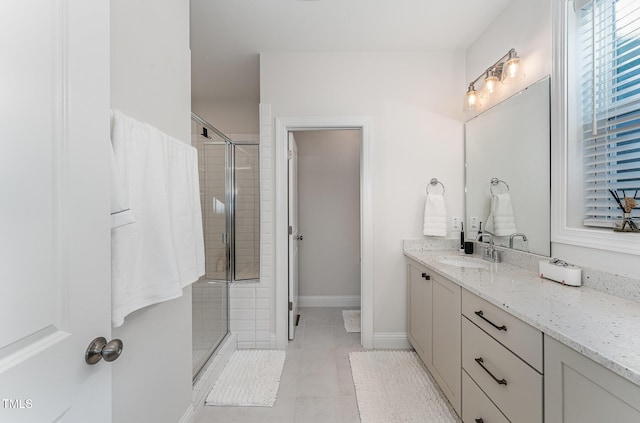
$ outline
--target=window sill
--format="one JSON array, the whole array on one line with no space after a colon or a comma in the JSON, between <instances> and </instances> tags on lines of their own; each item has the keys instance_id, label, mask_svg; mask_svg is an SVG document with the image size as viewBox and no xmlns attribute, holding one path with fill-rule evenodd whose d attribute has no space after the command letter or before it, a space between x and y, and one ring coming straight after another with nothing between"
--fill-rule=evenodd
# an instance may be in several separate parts
<instances>
[{"instance_id":1,"label":"window sill","mask_svg":"<svg viewBox=\"0 0 640 423\"><path fill-rule=\"evenodd\" d=\"M640 255L640 234L628 232L615 232L611 229L586 228L576 228L564 227L552 230L552 242L590 248L600 250L619 252L634 255Z\"/></svg>"}]
</instances>

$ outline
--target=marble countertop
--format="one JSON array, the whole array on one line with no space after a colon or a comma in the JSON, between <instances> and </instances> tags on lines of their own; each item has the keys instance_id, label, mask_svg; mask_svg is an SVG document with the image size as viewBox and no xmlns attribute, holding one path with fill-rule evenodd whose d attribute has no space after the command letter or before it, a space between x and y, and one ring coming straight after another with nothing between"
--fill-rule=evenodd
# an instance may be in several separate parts
<instances>
[{"instance_id":1,"label":"marble countertop","mask_svg":"<svg viewBox=\"0 0 640 423\"><path fill-rule=\"evenodd\" d=\"M443 256L465 256L456 250L422 251L405 250L404 254L488 301L598 363L640 386L640 303L618 297L586 287L568 287L539 277L536 272L505 263L494 264L486 262L488 269L463 268L440 263L437 258Z\"/></svg>"}]
</instances>

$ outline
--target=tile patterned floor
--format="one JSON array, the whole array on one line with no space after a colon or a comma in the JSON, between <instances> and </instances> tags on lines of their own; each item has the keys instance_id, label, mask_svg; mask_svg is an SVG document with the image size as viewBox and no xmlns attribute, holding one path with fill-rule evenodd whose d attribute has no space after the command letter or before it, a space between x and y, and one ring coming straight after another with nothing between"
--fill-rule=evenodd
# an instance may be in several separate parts
<instances>
[{"instance_id":1,"label":"tile patterned floor","mask_svg":"<svg viewBox=\"0 0 640 423\"><path fill-rule=\"evenodd\" d=\"M347 333L344 327L341 311L345 308L303 308L299 311L301 316L295 339L289 342L286 358L276 403L273 408L259 407L219 407L205 406L195 419L195 423L212 423L216 422L233 423L237 422L248 423L254 422L267 423L356 423L360 422L348 357L349 352L362 350L360 343L360 333Z\"/></svg>"}]
</instances>

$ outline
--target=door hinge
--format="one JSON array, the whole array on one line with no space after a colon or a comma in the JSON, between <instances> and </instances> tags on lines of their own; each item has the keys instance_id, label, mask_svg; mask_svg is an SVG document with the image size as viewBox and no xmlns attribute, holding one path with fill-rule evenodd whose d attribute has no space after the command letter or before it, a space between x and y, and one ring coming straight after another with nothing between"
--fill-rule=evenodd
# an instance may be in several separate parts
<instances>
[{"instance_id":1,"label":"door hinge","mask_svg":"<svg viewBox=\"0 0 640 423\"><path fill-rule=\"evenodd\" d=\"M288 160L291 160L293 157L293 152L292 150L288 150Z\"/></svg>"},{"instance_id":2,"label":"door hinge","mask_svg":"<svg viewBox=\"0 0 640 423\"><path fill-rule=\"evenodd\" d=\"M288 304L289 311L292 311L293 309L293 304L290 300Z\"/></svg>"},{"instance_id":3,"label":"door hinge","mask_svg":"<svg viewBox=\"0 0 640 423\"><path fill-rule=\"evenodd\" d=\"M293 234L293 230L292 226L289 226L288 229L288 234L291 235Z\"/></svg>"}]
</instances>

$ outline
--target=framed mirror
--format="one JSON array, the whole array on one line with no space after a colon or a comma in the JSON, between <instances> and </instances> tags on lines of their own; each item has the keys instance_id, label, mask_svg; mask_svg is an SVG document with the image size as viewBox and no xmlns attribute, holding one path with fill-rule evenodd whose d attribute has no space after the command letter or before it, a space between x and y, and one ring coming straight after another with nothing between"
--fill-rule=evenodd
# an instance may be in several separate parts
<instances>
[{"instance_id":1,"label":"framed mirror","mask_svg":"<svg viewBox=\"0 0 640 423\"><path fill-rule=\"evenodd\" d=\"M494 244L548 256L551 250L550 239L550 82L548 77L535 83L465 123L465 193L466 209L465 230L467 239L475 239L481 224L482 231L497 234L494 238Z\"/></svg>"}]
</instances>

